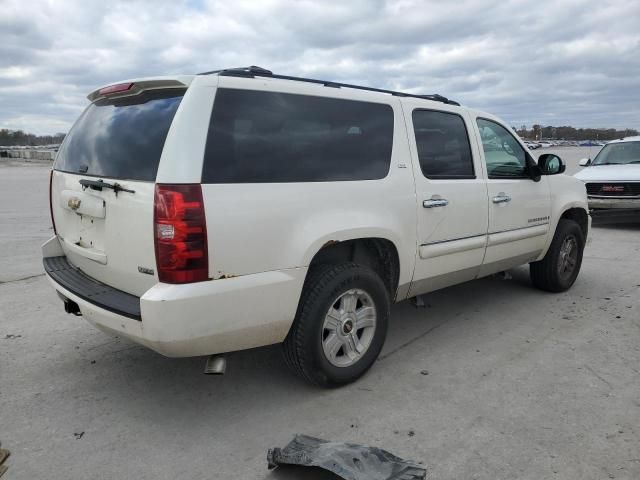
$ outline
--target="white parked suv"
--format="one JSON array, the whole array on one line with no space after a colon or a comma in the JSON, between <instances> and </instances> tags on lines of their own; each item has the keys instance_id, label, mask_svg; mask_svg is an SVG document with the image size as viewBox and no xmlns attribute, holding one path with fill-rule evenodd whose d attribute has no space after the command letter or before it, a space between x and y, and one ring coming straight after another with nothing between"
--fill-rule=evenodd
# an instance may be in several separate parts
<instances>
[{"instance_id":1,"label":"white parked suv","mask_svg":"<svg viewBox=\"0 0 640 480\"><path fill-rule=\"evenodd\" d=\"M128 338L171 357L210 355L283 342L285 361L306 380L328 386L354 381L373 364L385 339L391 303L529 263L534 286L555 293L570 288L578 274L590 225L585 188L579 180L561 174L565 167L556 155L542 155L537 163L509 126L492 115L471 110L438 95L416 95L274 74L257 66L195 75L132 80L96 90L87 97L91 102L70 131L60 149L50 179L50 205L55 234L43 247L45 272L70 313L80 315L100 329Z\"/></svg>"},{"instance_id":2,"label":"white parked suv","mask_svg":"<svg viewBox=\"0 0 640 480\"><path fill-rule=\"evenodd\" d=\"M580 166L587 167L576 173L575 177L586 183L589 207L594 218L609 222L640 222L640 136L636 136L608 142L599 152L594 159L583 159L579 161Z\"/></svg>"}]
</instances>

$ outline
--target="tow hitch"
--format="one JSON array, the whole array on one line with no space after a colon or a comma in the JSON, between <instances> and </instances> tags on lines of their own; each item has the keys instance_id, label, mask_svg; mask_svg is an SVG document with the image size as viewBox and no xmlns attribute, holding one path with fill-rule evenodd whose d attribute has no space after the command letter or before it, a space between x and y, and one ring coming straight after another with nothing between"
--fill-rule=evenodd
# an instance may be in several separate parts
<instances>
[{"instance_id":1,"label":"tow hitch","mask_svg":"<svg viewBox=\"0 0 640 480\"><path fill-rule=\"evenodd\" d=\"M77 303L65 297L61 294L58 292L59 297L61 298L64 304L64 309L66 313L75 315L76 316L82 316L82 314Z\"/></svg>"}]
</instances>

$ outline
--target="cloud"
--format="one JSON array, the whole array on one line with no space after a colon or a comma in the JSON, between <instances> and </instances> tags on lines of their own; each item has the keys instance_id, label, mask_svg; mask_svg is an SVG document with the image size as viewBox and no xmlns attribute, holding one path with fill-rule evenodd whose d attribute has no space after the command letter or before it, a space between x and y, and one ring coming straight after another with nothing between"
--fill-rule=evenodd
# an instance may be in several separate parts
<instances>
[{"instance_id":1,"label":"cloud","mask_svg":"<svg viewBox=\"0 0 640 480\"><path fill-rule=\"evenodd\" d=\"M256 64L284 74L314 76L320 78L425 93L440 93L471 107L492 112L515 125L538 123L590 127L640 128L640 3L624 0L603 2L594 0L534 1L499 0L446 2L442 1L381 0L321 1L240 0L235 2L206 0L159 1L141 0L88 2L80 0L35 1L3 0L0 18L0 127L48 133L67 130L86 104L86 95L96 87L129 78L177 73L194 73L218 68Z\"/></svg>"}]
</instances>

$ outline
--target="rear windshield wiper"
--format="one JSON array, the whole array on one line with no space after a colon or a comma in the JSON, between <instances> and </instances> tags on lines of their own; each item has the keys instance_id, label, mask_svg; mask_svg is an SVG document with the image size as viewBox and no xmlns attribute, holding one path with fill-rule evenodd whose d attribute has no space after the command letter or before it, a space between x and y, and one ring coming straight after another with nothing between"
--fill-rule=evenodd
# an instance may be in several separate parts
<instances>
[{"instance_id":1,"label":"rear windshield wiper","mask_svg":"<svg viewBox=\"0 0 640 480\"><path fill-rule=\"evenodd\" d=\"M104 188L108 188L114 190L116 197L119 192L135 193L135 191L130 189L123 188L120 184L116 183L111 184L100 180L80 179L79 182L82 185L83 189L88 187L94 190L98 190L100 191Z\"/></svg>"}]
</instances>

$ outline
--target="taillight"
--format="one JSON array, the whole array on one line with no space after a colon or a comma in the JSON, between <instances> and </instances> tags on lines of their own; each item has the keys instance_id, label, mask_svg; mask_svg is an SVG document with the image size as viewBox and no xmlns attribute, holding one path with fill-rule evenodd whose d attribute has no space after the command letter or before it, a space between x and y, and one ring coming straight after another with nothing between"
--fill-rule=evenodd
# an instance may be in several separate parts
<instances>
[{"instance_id":1,"label":"taillight","mask_svg":"<svg viewBox=\"0 0 640 480\"><path fill-rule=\"evenodd\" d=\"M53 174L53 170L50 171L49 186L49 201L50 213L51 221L53 229L55 235L57 235L57 233L54 216L53 214L52 201L52 188Z\"/></svg>"},{"instance_id":2,"label":"taillight","mask_svg":"<svg viewBox=\"0 0 640 480\"><path fill-rule=\"evenodd\" d=\"M110 94L119 93L130 90L134 83L123 83L121 84L117 84L106 87L99 90L99 95L106 95Z\"/></svg>"},{"instance_id":3,"label":"taillight","mask_svg":"<svg viewBox=\"0 0 640 480\"><path fill-rule=\"evenodd\" d=\"M159 280L166 283L187 283L208 280L208 260L206 222L201 188L200 184L157 184L155 189L154 210L154 229L156 261Z\"/></svg>"}]
</instances>

